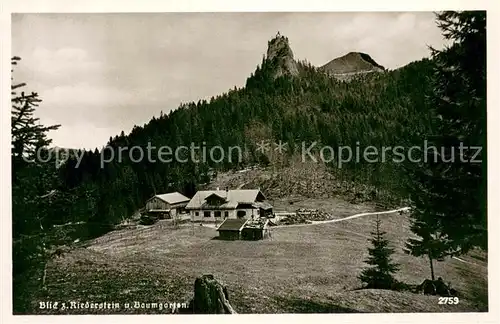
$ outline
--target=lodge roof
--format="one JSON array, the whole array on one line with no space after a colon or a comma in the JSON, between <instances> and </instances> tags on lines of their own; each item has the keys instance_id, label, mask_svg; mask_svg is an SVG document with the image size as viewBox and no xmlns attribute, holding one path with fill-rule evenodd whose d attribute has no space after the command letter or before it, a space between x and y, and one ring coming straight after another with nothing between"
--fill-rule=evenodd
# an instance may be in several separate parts
<instances>
[{"instance_id":1,"label":"lodge roof","mask_svg":"<svg viewBox=\"0 0 500 324\"><path fill-rule=\"evenodd\" d=\"M164 201L169 204L173 204L187 202L191 199L185 196L178 192L171 192L173 193L160 194L156 195L149 199L150 200L156 197Z\"/></svg>"},{"instance_id":2,"label":"lodge roof","mask_svg":"<svg viewBox=\"0 0 500 324\"><path fill-rule=\"evenodd\" d=\"M209 206L206 200L208 197L216 195L216 196L224 201L221 205L217 206L218 208L223 209L233 209L238 207L238 204L253 204L259 201L263 201L265 198L261 191L257 189L239 189L237 190L214 190L198 191L195 195L190 201L186 207L186 209L202 209Z\"/></svg>"}]
</instances>

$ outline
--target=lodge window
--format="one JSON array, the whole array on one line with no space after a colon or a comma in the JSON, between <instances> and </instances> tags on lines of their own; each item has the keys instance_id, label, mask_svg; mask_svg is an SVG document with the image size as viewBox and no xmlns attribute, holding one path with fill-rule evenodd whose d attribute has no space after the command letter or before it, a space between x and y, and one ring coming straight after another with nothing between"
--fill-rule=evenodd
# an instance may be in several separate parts
<instances>
[{"instance_id":1,"label":"lodge window","mask_svg":"<svg viewBox=\"0 0 500 324\"><path fill-rule=\"evenodd\" d=\"M238 210L237 212L237 216L238 218L245 217L246 215L246 211L244 210Z\"/></svg>"},{"instance_id":2,"label":"lodge window","mask_svg":"<svg viewBox=\"0 0 500 324\"><path fill-rule=\"evenodd\" d=\"M211 217L211 212L209 211L205 211L204 213L204 217Z\"/></svg>"},{"instance_id":3,"label":"lodge window","mask_svg":"<svg viewBox=\"0 0 500 324\"><path fill-rule=\"evenodd\" d=\"M228 211L225 211L224 214L224 218L228 218L229 214Z\"/></svg>"},{"instance_id":4,"label":"lodge window","mask_svg":"<svg viewBox=\"0 0 500 324\"><path fill-rule=\"evenodd\" d=\"M195 212L195 216L198 217L199 216L199 212Z\"/></svg>"},{"instance_id":5,"label":"lodge window","mask_svg":"<svg viewBox=\"0 0 500 324\"><path fill-rule=\"evenodd\" d=\"M219 211L215 211L215 217L219 217L220 219L221 215L221 212Z\"/></svg>"}]
</instances>

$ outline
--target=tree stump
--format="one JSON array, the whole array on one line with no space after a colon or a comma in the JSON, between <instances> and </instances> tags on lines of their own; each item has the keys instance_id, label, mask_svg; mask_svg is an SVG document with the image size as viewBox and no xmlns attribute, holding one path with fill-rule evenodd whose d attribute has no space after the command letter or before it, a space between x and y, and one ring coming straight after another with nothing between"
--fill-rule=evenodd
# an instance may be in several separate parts
<instances>
[{"instance_id":1,"label":"tree stump","mask_svg":"<svg viewBox=\"0 0 500 324\"><path fill-rule=\"evenodd\" d=\"M209 274L199 277L195 280L194 293L194 297L191 303L193 313L198 314L236 314L236 312L230 304L228 295L227 288L215 279L214 276Z\"/></svg>"}]
</instances>

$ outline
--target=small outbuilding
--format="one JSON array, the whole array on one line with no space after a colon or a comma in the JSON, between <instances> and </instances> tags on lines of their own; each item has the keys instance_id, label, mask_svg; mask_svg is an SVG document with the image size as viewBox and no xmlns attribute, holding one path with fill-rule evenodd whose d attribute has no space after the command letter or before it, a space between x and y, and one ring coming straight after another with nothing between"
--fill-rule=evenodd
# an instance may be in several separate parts
<instances>
[{"instance_id":1,"label":"small outbuilding","mask_svg":"<svg viewBox=\"0 0 500 324\"><path fill-rule=\"evenodd\" d=\"M219 233L219 238L225 240L239 240L241 236L241 232L245 225L247 221L247 219L227 219L216 229Z\"/></svg>"},{"instance_id":2,"label":"small outbuilding","mask_svg":"<svg viewBox=\"0 0 500 324\"><path fill-rule=\"evenodd\" d=\"M269 229L268 227L269 219L265 218L260 218L255 220L249 219L227 219L216 229L219 233L219 238L225 240L261 240L269 236Z\"/></svg>"},{"instance_id":3,"label":"small outbuilding","mask_svg":"<svg viewBox=\"0 0 500 324\"><path fill-rule=\"evenodd\" d=\"M178 192L169 193L156 195L149 199L146 203L146 210L148 214L154 214L159 216L159 218L175 218L179 214L185 212L185 206L189 203L190 199Z\"/></svg>"},{"instance_id":4,"label":"small outbuilding","mask_svg":"<svg viewBox=\"0 0 500 324\"><path fill-rule=\"evenodd\" d=\"M246 240L261 240L269 236L269 230L268 226L269 220L264 218L260 218L256 220L250 220L246 223L241 231L241 236L240 234L241 239Z\"/></svg>"}]
</instances>

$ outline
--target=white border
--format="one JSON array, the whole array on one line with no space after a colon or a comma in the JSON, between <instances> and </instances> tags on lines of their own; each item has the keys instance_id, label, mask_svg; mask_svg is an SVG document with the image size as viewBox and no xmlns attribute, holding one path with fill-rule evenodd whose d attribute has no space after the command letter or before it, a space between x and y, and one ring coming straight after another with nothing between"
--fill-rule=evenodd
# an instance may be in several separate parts
<instances>
[{"instance_id":1,"label":"white border","mask_svg":"<svg viewBox=\"0 0 500 324\"><path fill-rule=\"evenodd\" d=\"M213 1L195 0L186 1L112 0L35 0L29 1L11 0L6 4L0 1L1 17L1 85L0 134L1 144L0 167L1 251L1 267L2 291L0 311L2 315L2 323L23 323L28 322L51 323L86 323L96 321L110 323L128 323L141 321L151 323L227 323L236 321L252 323L256 321L298 323L311 321L327 323L364 323L368 322L387 323L490 323L499 321L500 313L496 305L500 305L500 301L496 292L499 287L498 276L499 271L498 254L499 241L495 232L499 226L498 189L495 183L500 183L499 174L495 166L499 166L498 151L495 146L495 140L500 140L498 132L499 80L499 67L498 60L500 56L498 43L499 19L499 8L495 1L475 0L463 1L437 0L423 0L411 2L383 0L342 1L343 4L314 0L302 1L302 2L286 0L273 1L257 0L240 2L219 0ZM295 314L273 315L239 315L238 319L231 316L174 316L166 317L162 315L106 315L102 316L82 315L48 316L12 316L11 235L10 166L10 61L11 54L10 31L10 13L15 12L164 12L175 11L199 12L246 11L271 11L280 12L303 11L309 12L320 11L436 11L445 9L475 10L487 10L488 52L488 195L489 256L488 269L489 313L423 313L393 314L331 314L311 315Z\"/></svg>"}]
</instances>

